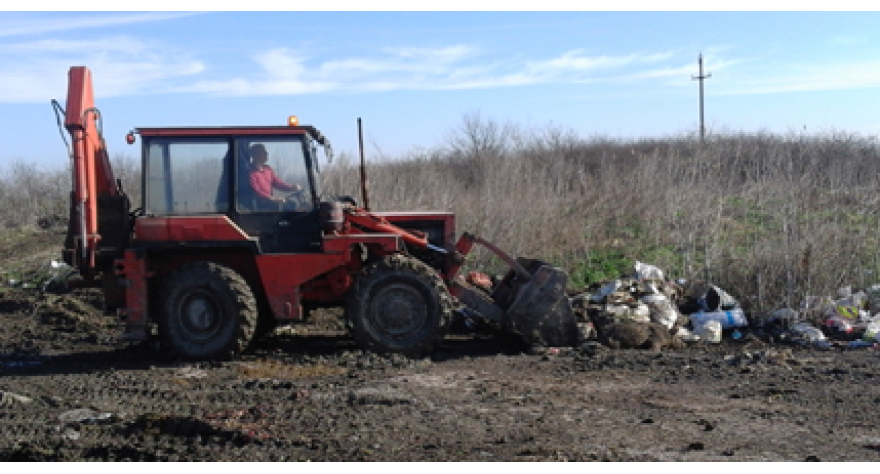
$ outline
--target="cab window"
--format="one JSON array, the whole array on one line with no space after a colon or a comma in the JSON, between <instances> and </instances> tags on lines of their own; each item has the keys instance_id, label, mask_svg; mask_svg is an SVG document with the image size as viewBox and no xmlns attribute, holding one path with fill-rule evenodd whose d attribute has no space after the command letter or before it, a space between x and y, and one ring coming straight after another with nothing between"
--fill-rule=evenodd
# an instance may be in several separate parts
<instances>
[{"instance_id":1,"label":"cab window","mask_svg":"<svg viewBox=\"0 0 880 474\"><path fill-rule=\"evenodd\" d=\"M237 166L237 207L240 212L311 211L313 206L307 171L304 144L302 137L268 137L264 139L249 138L236 140Z\"/></svg>"},{"instance_id":2,"label":"cab window","mask_svg":"<svg viewBox=\"0 0 880 474\"><path fill-rule=\"evenodd\" d=\"M229 159L229 144L227 140L202 139L198 140L163 139L150 139L145 146L146 153L145 160L146 179L145 184L145 210L150 214L165 215L211 213L222 213L229 209L226 175L228 177Z\"/></svg>"}]
</instances>

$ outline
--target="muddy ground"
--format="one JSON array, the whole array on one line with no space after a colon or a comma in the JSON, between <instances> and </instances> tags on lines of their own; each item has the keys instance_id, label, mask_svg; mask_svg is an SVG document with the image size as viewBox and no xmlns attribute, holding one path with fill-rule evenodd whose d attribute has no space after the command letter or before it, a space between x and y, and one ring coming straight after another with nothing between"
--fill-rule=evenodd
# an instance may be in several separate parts
<instances>
[{"instance_id":1,"label":"muddy ground","mask_svg":"<svg viewBox=\"0 0 880 474\"><path fill-rule=\"evenodd\" d=\"M238 362L186 364L161 356L150 343L133 344L117 341L120 330L114 319L103 315L99 293L83 290L64 295L0 286L0 461L725 461L880 461L880 353L870 349L849 349L843 344L827 349L767 342L751 337L717 344L691 343L681 350L614 350L595 345L526 354L505 354L494 339L470 335L451 336L442 350L425 360L387 359L360 351L343 331L334 314L325 312L310 323L265 339ZM7 260L23 258L19 249L1 254Z\"/></svg>"}]
</instances>

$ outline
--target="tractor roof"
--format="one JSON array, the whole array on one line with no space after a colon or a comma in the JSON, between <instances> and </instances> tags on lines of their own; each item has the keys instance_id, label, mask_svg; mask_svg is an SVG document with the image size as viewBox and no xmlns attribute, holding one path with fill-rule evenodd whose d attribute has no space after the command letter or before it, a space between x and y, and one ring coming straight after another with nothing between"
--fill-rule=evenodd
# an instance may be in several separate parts
<instances>
[{"instance_id":1,"label":"tractor roof","mask_svg":"<svg viewBox=\"0 0 880 474\"><path fill-rule=\"evenodd\" d=\"M322 135L314 127L308 126L213 126L209 127L139 127L133 131L143 136L208 136L231 135L287 135L308 134L314 137Z\"/></svg>"}]
</instances>

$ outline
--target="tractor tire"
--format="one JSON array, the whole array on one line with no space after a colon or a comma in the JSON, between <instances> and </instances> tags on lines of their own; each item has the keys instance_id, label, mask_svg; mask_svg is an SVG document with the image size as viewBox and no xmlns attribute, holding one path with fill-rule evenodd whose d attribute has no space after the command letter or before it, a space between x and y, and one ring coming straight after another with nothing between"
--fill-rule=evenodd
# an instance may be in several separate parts
<instances>
[{"instance_id":1,"label":"tractor tire","mask_svg":"<svg viewBox=\"0 0 880 474\"><path fill-rule=\"evenodd\" d=\"M165 281L161 293L161 313L158 319L159 332L163 344L176 356L191 360L218 360L234 358L245 350L253 339L258 317L257 301L246 281L234 270L216 263L204 261L196 261L181 266Z\"/></svg>"},{"instance_id":2,"label":"tractor tire","mask_svg":"<svg viewBox=\"0 0 880 474\"><path fill-rule=\"evenodd\" d=\"M357 343L364 349L381 354L400 354L413 358L421 358L433 352L441 343L449 329L453 318L453 301L444 283L436 271L419 260L402 255L391 255L371 265L357 278L348 298L346 306L346 320L351 334Z\"/></svg>"}]
</instances>

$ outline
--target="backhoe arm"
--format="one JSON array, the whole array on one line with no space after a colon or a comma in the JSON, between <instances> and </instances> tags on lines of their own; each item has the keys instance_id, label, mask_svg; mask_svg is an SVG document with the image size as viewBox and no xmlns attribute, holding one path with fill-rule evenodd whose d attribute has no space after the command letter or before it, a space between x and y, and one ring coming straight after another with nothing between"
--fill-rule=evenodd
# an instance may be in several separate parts
<instances>
[{"instance_id":1,"label":"backhoe arm","mask_svg":"<svg viewBox=\"0 0 880 474\"><path fill-rule=\"evenodd\" d=\"M96 258L101 237L99 230L99 198L107 197L118 198L121 194L114 178L105 144L98 125L101 119L99 110L95 107L91 74L87 67L79 66L70 68L65 119L65 126L72 139L72 165L71 220L69 227L65 258L72 266L77 267L84 276L93 273L96 268Z\"/></svg>"}]
</instances>

